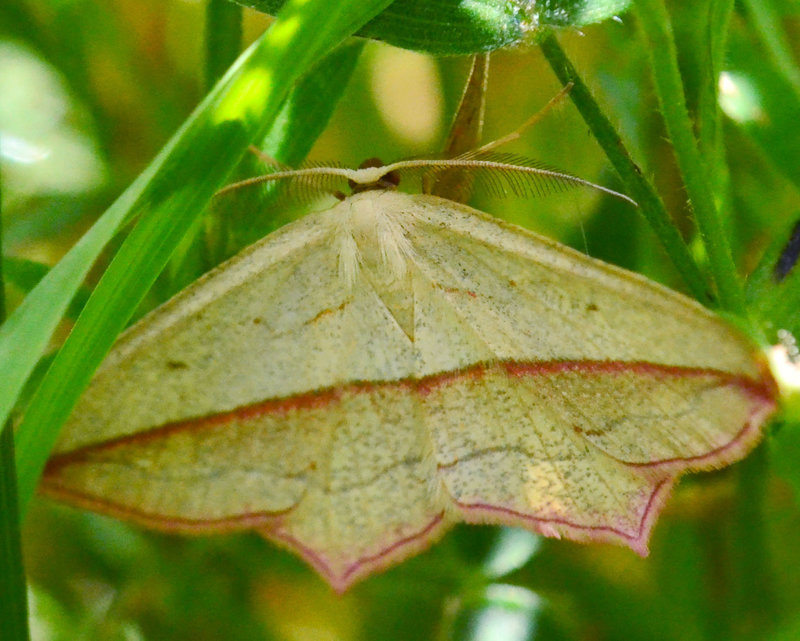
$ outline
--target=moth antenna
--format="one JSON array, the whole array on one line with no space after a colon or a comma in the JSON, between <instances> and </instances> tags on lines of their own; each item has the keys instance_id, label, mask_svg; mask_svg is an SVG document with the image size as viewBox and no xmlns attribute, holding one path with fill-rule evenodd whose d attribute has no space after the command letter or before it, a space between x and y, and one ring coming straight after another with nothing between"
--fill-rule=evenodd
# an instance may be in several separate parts
<instances>
[{"instance_id":1,"label":"moth antenna","mask_svg":"<svg viewBox=\"0 0 800 641\"><path fill-rule=\"evenodd\" d=\"M238 189L280 181L285 181L289 192L294 187L303 199L311 200L317 195L325 193L335 196L341 183L351 178L354 170L340 167L335 164L315 165L310 165L296 169L283 169L232 183L222 188L215 193L215 199Z\"/></svg>"},{"instance_id":2,"label":"moth antenna","mask_svg":"<svg viewBox=\"0 0 800 641\"><path fill-rule=\"evenodd\" d=\"M541 196L560 191L576 186L588 187L628 202L638 207L637 203L626 195L603 186L516 154L491 152L471 152L460 157L447 160L422 159L401 161L385 166L384 171L396 171L402 176L419 174L428 172L435 173L443 171L460 170L467 172L477 181L482 182L494 195L503 196L511 194L522 197Z\"/></svg>"},{"instance_id":3,"label":"moth antenna","mask_svg":"<svg viewBox=\"0 0 800 641\"><path fill-rule=\"evenodd\" d=\"M456 154L452 153L465 146L456 147L452 139L448 140L446 156L457 160L496 160L504 166L493 169L497 173L482 171L475 165L461 165L437 166L424 171L421 179L422 191L462 202L467 201L475 182L483 183L484 187L494 195L503 196L509 192L520 197L538 196L562 190L573 184L576 177L519 156L512 157L492 156L490 152L520 138L523 133L541 120L566 98L573 86L571 82L566 85L537 112L511 133L479 147L473 147ZM527 179L522 173L511 170L507 165L518 164L529 169L542 169L550 174L527 172ZM470 76L464 98L472 90L477 91ZM462 104L453 127L458 125L464 105ZM582 181L586 185L595 188L600 186ZM485 76L480 89L485 92ZM477 143L477 139L471 138L468 142Z\"/></svg>"}]
</instances>

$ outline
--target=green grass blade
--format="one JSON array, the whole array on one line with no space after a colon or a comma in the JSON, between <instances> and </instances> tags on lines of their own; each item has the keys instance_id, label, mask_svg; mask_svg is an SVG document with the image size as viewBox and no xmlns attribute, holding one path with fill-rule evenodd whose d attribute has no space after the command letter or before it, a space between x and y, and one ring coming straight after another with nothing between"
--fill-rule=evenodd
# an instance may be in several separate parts
<instances>
[{"instance_id":1,"label":"green grass blade","mask_svg":"<svg viewBox=\"0 0 800 641\"><path fill-rule=\"evenodd\" d=\"M727 310L746 319L746 309L743 291L733 261L728 239L712 194L709 175L705 168L692 128L687 109L685 95L678 66L677 54L670 21L663 0L641 0L637 5L641 31L646 41L656 91L666 126L692 207L718 290L721 305Z\"/></svg>"},{"instance_id":2,"label":"green grass blade","mask_svg":"<svg viewBox=\"0 0 800 641\"><path fill-rule=\"evenodd\" d=\"M0 628L3 632L3 639L10 641L25 641L29 639L26 583L22 557L17 500L16 468L14 452L14 440L11 421L0 424ZM5 285L3 263L0 260L0 324L5 320ZM2 223L0 225L0 255L2 255ZM2 194L0 190L0 223L2 219Z\"/></svg>"},{"instance_id":3,"label":"green grass blade","mask_svg":"<svg viewBox=\"0 0 800 641\"><path fill-rule=\"evenodd\" d=\"M326 126L355 68L365 41L354 37L333 51L296 85L292 93L284 103L270 130L258 146L268 152L271 157L289 166L296 167L303 161ZM271 183L264 187L238 190L234 197L217 198L213 204L214 222L219 228L218 238L212 238L212 263L216 264L293 219L296 214L290 207L288 215L276 205L275 198L280 192L282 185ZM260 158L248 153L232 178L247 178L265 173L268 169Z\"/></svg>"},{"instance_id":4,"label":"green grass blade","mask_svg":"<svg viewBox=\"0 0 800 641\"><path fill-rule=\"evenodd\" d=\"M213 86L224 74L227 69L235 60L241 48L242 32L242 8L227 0L209 0L205 9L205 77L206 87L210 90Z\"/></svg>"},{"instance_id":5,"label":"green grass blade","mask_svg":"<svg viewBox=\"0 0 800 641\"><path fill-rule=\"evenodd\" d=\"M26 584L22 559L17 500L17 491L14 458L14 444L13 433L8 423L0 432L0 628L3 632L3 641L26 641L29 637L28 628Z\"/></svg>"},{"instance_id":6,"label":"green grass blade","mask_svg":"<svg viewBox=\"0 0 800 641\"><path fill-rule=\"evenodd\" d=\"M105 235L94 234L91 253L84 248L80 261L70 260L67 274L57 266L30 296L12 328L15 334L1 336L0 348L11 346L17 361L15 386L21 387L64 309L98 251L131 211L147 210L113 259L26 411L16 437L20 510L24 514L59 429L94 371L187 230L244 153L247 144L264 136L295 81L316 61L388 4L389 0L354 0L332 4L324 0L293 0L286 5L271 29L238 60L146 171L112 208L114 216L103 215ZM5 389L0 409L9 410L18 391ZM37 324L33 341L25 330L31 323ZM57 285L59 278L67 281L60 292ZM48 323L40 323L43 308ZM48 296L53 296L60 302L56 306ZM31 345L22 349L23 339Z\"/></svg>"},{"instance_id":7,"label":"green grass blade","mask_svg":"<svg viewBox=\"0 0 800 641\"><path fill-rule=\"evenodd\" d=\"M707 53L701 46L696 49L702 53L701 81L698 90L697 120L696 127L698 134L700 150L707 160L710 170L713 188L727 195L727 167L725 159L718 95L718 79L724 67L728 41L729 25L734 6L734 0L711 0L706 27L708 49Z\"/></svg>"}]
</instances>

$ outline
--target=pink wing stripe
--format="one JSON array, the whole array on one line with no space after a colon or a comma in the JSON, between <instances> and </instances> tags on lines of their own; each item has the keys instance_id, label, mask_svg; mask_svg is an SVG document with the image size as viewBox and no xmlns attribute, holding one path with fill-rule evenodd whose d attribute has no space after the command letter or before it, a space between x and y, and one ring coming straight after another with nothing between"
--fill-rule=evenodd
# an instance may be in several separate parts
<instances>
[{"instance_id":1,"label":"pink wing stripe","mask_svg":"<svg viewBox=\"0 0 800 641\"><path fill-rule=\"evenodd\" d=\"M529 377L544 376L566 372L581 372L589 375L634 373L655 378L714 378L718 386L734 386L752 398L758 407L754 414L758 419L768 414L775 408L776 389L774 381L765 370L760 380L707 368L680 367L641 362L603 361L557 361L542 362L507 361L496 363L479 363L463 369L439 373L421 378L409 378L391 381L355 382L332 388L311 391L283 398L269 399L221 413L166 424L152 429L94 444L52 457L48 463L45 475L54 473L62 466L80 461L89 453L148 442L190 430L212 429L234 421L244 421L266 415L284 414L294 410L323 408L340 400L344 394L367 394L376 389L405 389L424 397L436 389L465 379L478 380L493 372L502 371L513 377ZM745 428L757 427L758 421L750 420Z\"/></svg>"}]
</instances>

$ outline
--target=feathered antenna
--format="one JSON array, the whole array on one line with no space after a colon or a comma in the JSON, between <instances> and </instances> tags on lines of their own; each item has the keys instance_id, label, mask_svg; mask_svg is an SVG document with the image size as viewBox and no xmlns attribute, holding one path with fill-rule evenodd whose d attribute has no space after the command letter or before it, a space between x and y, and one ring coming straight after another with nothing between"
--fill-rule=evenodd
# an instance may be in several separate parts
<instances>
[{"instance_id":1,"label":"feathered antenna","mask_svg":"<svg viewBox=\"0 0 800 641\"><path fill-rule=\"evenodd\" d=\"M474 180L486 187L493 195L504 196L511 194L522 197L542 196L576 186L583 186L600 191L638 206L636 202L626 195L603 186L548 166L520 155L478 150L456 158L441 160L421 159L401 161L387 165L382 169L387 172L393 171L402 176L431 172L435 173L456 169L469 172Z\"/></svg>"},{"instance_id":2,"label":"feathered antenna","mask_svg":"<svg viewBox=\"0 0 800 641\"><path fill-rule=\"evenodd\" d=\"M398 182L394 179L384 180L390 175L402 178L420 177L423 191L437 193L447 176L448 192L453 191L451 178L455 175L469 182L466 192L474 181L495 196L537 197L563 191L571 187L582 186L600 191L638 206L636 202L626 195L520 155L493 151L498 147L518 139L526 129L530 128L568 94L571 88L569 83L538 112L510 134L478 148L449 159L410 159L384 165L372 159L357 169L348 169L337 165L313 163L297 169L289 168L257 149L251 149L267 164L276 168L274 172L233 183L216 192L218 196L243 187L286 180L295 200L308 201L322 193L329 193L343 200L344 195L340 188L349 183L352 191L362 191L373 188L389 188Z\"/></svg>"},{"instance_id":3,"label":"feathered antenna","mask_svg":"<svg viewBox=\"0 0 800 641\"><path fill-rule=\"evenodd\" d=\"M216 192L215 197L219 197L244 187L274 183L282 180L287 192L291 192L293 202L302 204L310 201L322 194L329 194L340 199L345 198L341 189L346 185L347 177L340 172L353 171L341 167L335 163L306 162L301 168L292 168L278 161L254 146L250 146L249 151L254 154L268 166L274 168L273 172L231 183Z\"/></svg>"},{"instance_id":4,"label":"feathered antenna","mask_svg":"<svg viewBox=\"0 0 800 641\"><path fill-rule=\"evenodd\" d=\"M237 182L227 186L217 192L217 196L243 187L281 180L288 180L317 193L327 192L335 195L341 192L333 186L341 185L346 181L361 187L360 191L380 183L381 179L394 171L401 176L417 176L456 169L467 171L493 194L501 196L511 194L522 197L539 196L560 191L573 186L582 186L594 189L626 201L637 207L637 202L624 194L559 170L548 167L525 157L507 153L485 152L479 150L454 159L423 159L405 160L377 167L373 166L353 169L336 166L313 166L291 170L281 170Z\"/></svg>"}]
</instances>

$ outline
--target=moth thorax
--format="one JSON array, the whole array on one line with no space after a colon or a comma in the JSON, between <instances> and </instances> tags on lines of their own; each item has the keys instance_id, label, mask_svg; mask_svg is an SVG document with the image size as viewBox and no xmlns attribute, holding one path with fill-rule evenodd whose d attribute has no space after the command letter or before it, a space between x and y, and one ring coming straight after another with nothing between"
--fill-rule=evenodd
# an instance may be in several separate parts
<instances>
[{"instance_id":1,"label":"moth thorax","mask_svg":"<svg viewBox=\"0 0 800 641\"><path fill-rule=\"evenodd\" d=\"M407 267L407 263L413 252L405 227L410 223L404 219L404 213L395 211L390 205L395 203L395 198L384 198L395 194L379 190L374 190L351 198L350 231L358 249L359 263L362 268L368 269L382 281L391 281L404 277Z\"/></svg>"}]
</instances>

